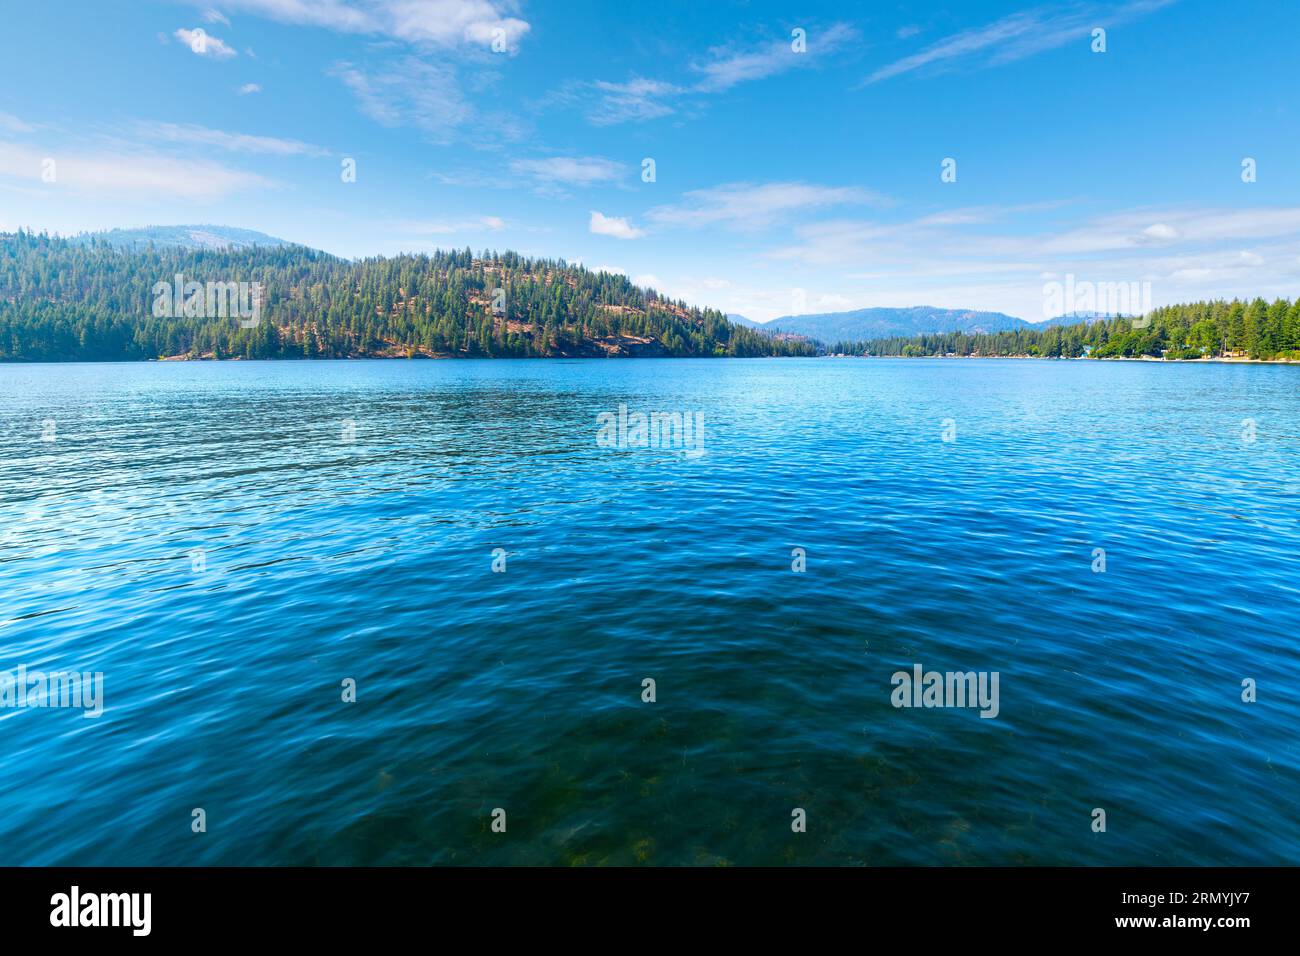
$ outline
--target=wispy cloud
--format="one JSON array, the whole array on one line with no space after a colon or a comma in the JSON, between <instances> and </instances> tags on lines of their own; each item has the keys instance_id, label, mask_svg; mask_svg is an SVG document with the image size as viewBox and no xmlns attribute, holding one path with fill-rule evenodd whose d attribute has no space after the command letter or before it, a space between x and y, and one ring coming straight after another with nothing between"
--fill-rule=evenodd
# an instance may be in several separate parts
<instances>
[{"instance_id":1,"label":"wispy cloud","mask_svg":"<svg viewBox=\"0 0 1300 956\"><path fill-rule=\"evenodd\" d=\"M1056 213L1035 230L1024 214L1031 209L1017 206L925 215L898 222L831 220L797 226L797 241L770 251L772 262L789 261L805 269L858 267L843 278L871 284L873 304L927 304L996 309L1032 319L1043 318L1043 279L1070 274L1092 282L1150 282L1155 304L1238 295L1293 295L1300 244L1300 207L1217 208L1213 207L1150 207L1094 216L1055 226Z\"/></svg>"},{"instance_id":2,"label":"wispy cloud","mask_svg":"<svg viewBox=\"0 0 1300 956\"><path fill-rule=\"evenodd\" d=\"M672 114L677 111L675 99L687 92L686 88L662 81L633 76L626 82L595 81L589 88L595 92L594 103L589 112L589 119L594 125L601 126L613 125L624 122L638 122L651 120Z\"/></svg>"},{"instance_id":3,"label":"wispy cloud","mask_svg":"<svg viewBox=\"0 0 1300 956\"><path fill-rule=\"evenodd\" d=\"M252 82L241 85L238 90L239 95L246 95L260 93L262 89L260 85Z\"/></svg>"},{"instance_id":4,"label":"wispy cloud","mask_svg":"<svg viewBox=\"0 0 1300 956\"><path fill-rule=\"evenodd\" d=\"M833 187L797 182L775 182L761 184L735 183L685 193L680 203L655 207L647 213L647 219L657 225L695 228L718 226L743 231L761 230L778 221L793 218L833 206L883 202L879 194L857 187Z\"/></svg>"},{"instance_id":5,"label":"wispy cloud","mask_svg":"<svg viewBox=\"0 0 1300 956\"><path fill-rule=\"evenodd\" d=\"M463 127L475 121L489 144L518 139L522 134L520 121L509 115L475 106L495 73L483 68L464 82L476 95L470 96L464 91L458 66L467 58L480 66L499 53L516 55L531 25L517 16L518 0L222 0L222 7L296 26L313 27L349 34L365 35L408 44L407 52L393 52L394 42L374 45L390 47L382 62L374 66L348 61L339 62L328 72L342 80L355 96L360 111L386 127L411 126L419 129L429 138L444 145L460 138ZM461 55L445 57L444 50ZM245 87L240 92L256 92Z\"/></svg>"},{"instance_id":6,"label":"wispy cloud","mask_svg":"<svg viewBox=\"0 0 1300 956\"><path fill-rule=\"evenodd\" d=\"M881 67L868 76L863 85L872 84L924 68L938 69L962 64L995 65L1016 61L1088 37L1092 28L1106 28L1149 14L1178 0L1132 0L1118 5L1106 5L1091 3L1039 8L1015 13L986 25L945 37L916 53Z\"/></svg>"},{"instance_id":7,"label":"wispy cloud","mask_svg":"<svg viewBox=\"0 0 1300 956\"><path fill-rule=\"evenodd\" d=\"M992 249L1014 249L1028 254L1035 251L1051 256L1100 254L1271 239L1300 234L1300 207L1262 207L1245 209L1189 208L1141 209L1093 219L1081 226L1045 236L1002 238Z\"/></svg>"},{"instance_id":8,"label":"wispy cloud","mask_svg":"<svg viewBox=\"0 0 1300 956\"><path fill-rule=\"evenodd\" d=\"M622 82L599 80L584 84L570 84L552 97L554 101L585 104L589 121L594 125L605 126L628 122L643 122L679 113L711 94L722 93L744 83L756 81L790 71L822 65L833 54L840 52L859 36L856 29L847 24L837 23L823 29L810 28L806 32L804 49L796 52L790 36L754 44L715 46L689 66L692 77L679 82L634 75Z\"/></svg>"},{"instance_id":9,"label":"wispy cloud","mask_svg":"<svg viewBox=\"0 0 1300 956\"><path fill-rule=\"evenodd\" d=\"M57 189L98 198L115 199L125 196L148 198L169 198L202 202L215 200L245 189L271 185L264 177L209 161L171 158L142 151L40 151L16 144L0 142L0 176L44 184L45 189Z\"/></svg>"},{"instance_id":10,"label":"wispy cloud","mask_svg":"<svg viewBox=\"0 0 1300 956\"><path fill-rule=\"evenodd\" d=\"M188 124L179 124L163 122L141 122L135 128L143 141L174 143L216 148L233 152L286 156L301 155L322 156L329 155L329 151L321 147L295 140L246 134Z\"/></svg>"},{"instance_id":11,"label":"wispy cloud","mask_svg":"<svg viewBox=\"0 0 1300 956\"><path fill-rule=\"evenodd\" d=\"M530 31L530 24L514 15L519 7L513 0L223 0L224 7L290 24L320 27L340 32L377 35L412 43L452 47L468 45L490 50L494 41L500 41L507 53L517 52L522 38Z\"/></svg>"},{"instance_id":12,"label":"wispy cloud","mask_svg":"<svg viewBox=\"0 0 1300 956\"><path fill-rule=\"evenodd\" d=\"M361 111L381 125L393 127L405 125L418 128L437 141L448 142L456 137L460 129L476 116L476 110L460 87L455 70L450 65L429 63L414 57L406 57L372 72L348 62L336 64L329 72L343 82L353 94Z\"/></svg>"},{"instance_id":13,"label":"wispy cloud","mask_svg":"<svg viewBox=\"0 0 1300 956\"><path fill-rule=\"evenodd\" d=\"M1241 209L1165 207L1133 210L1088 218L1064 226L1034 229L1025 215L1066 203L1040 203L998 207L979 207L927 215L899 222L860 220L825 220L796 227L797 242L774 249L771 256L814 265L844 265L872 261L879 263L930 259L941 273L989 271L1034 271L1061 266L1083 267L1086 262L1130 261L1213 248L1230 248L1236 244L1300 238L1300 207L1265 207ZM1002 219L1017 228L996 229Z\"/></svg>"},{"instance_id":14,"label":"wispy cloud","mask_svg":"<svg viewBox=\"0 0 1300 956\"><path fill-rule=\"evenodd\" d=\"M34 131L35 127L32 125L11 114L0 112L0 129L12 133L26 133Z\"/></svg>"},{"instance_id":15,"label":"wispy cloud","mask_svg":"<svg viewBox=\"0 0 1300 956\"><path fill-rule=\"evenodd\" d=\"M823 30L813 30L805 36L805 50L796 53L791 38L785 38L750 48L715 47L710 50L708 58L692 65L692 69L703 77L694 87L695 91L707 93L724 91L742 83L758 80L812 64L816 59L836 52L858 37L857 29L839 22Z\"/></svg>"},{"instance_id":16,"label":"wispy cloud","mask_svg":"<svg viewBox=\"0 0 1300 956\"><path fill-rule=\"evenodd\" d=\"M631 225L626 218L609 216L593 210L590 214L589 231L594 234L610 236L618 239L627 240L639 238L645 235L643 231Z\"/></svg>"},{"instance_id":17,"label":"wispy cloud","mask_svg":"<svg viewBox=\"0 0 1300 956\"><path fill-rule=\"evenodd\" d=\"M446 219L405 221L394 224L395 230L405 234L419 235L424 234L441 236L466 233L496 232L506 228L506 220L496 216L479 216L465 219Z\"/></svg>"},{"instance_id":18,"label":"wispy cloud","mask_svg":"<svg viewBox=\"0 0 1300 956\"><path fill-rule=\"evenodd\" d=\"M557 156L537 159L519 159L511 162L508 167L513 175L530 180L538 190L544 193L560 192L565 187L586 187L616 182L627 175L627 167L623 164L599 157L571 157Z\"/></svg>"}]
</instances>

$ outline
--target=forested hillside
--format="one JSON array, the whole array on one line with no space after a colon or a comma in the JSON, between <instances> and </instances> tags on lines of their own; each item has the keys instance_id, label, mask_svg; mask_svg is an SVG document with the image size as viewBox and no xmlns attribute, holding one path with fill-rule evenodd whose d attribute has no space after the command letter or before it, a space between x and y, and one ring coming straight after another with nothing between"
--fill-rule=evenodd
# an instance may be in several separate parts
<instances>
[{"instance_id":1,"label":"forested hillside","mask_svg":"<svg viewBox=\"0 0 1300 956\"><path fill-rule=\"evenodd\" d=\"M470 250L348 261L303 247L189 250L163 247L121 249L104 240L74 242L40 233L0 234L0 360L139 360L166 357L264 358L393 356L514 357L657 355L680 356L746 356L814 354L808 342L781 340L730 324L720 312L689 307L636 287L625 276L594 272L557 260L526 259L510 252L472 254ZM257 324L245 329L235 317L156 317L154 284L174 281L177 274L197 283L260 282L264 294Z\"/></svg>"},{"instance_id":2,"label":"forested hillside","mask_svg":"<svg viewBox=\"0 0 1300 956\"><path fill-rule=\"evenodd\" d=\"M1119 318L1039 329L1030 328L987 334L950 333L835 343L829 349L832 353L907 356L945 355L1026 356L1075 358L1086 354L1093 358L1159 356L1174 360L1237 355L1258 359L1300 360L1300 301L1256 299L1250 302L1230 301L1201 302L1158 308L1141 320Z\"/></svg>"}]
</instances>

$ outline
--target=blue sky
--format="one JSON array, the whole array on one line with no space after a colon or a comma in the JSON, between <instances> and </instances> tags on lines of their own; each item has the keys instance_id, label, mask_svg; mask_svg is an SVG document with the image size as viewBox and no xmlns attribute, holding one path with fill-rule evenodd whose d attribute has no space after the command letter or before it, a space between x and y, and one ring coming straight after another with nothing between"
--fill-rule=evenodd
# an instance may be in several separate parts
<instances>
[{"instance_id":1,"label":"blue sky","mask_svg":"<svg viewBox=\"0 0 1300 956\"><path fill-rule=\"evenodd\" d=\"M1071 274L1080 282L1149 282L1154 304L1233 295L1295 296L1300 289L1300 86L1293 78L1300 3L1137 0L1075 3L639 3L454 0L54 0L4 6L0 45L0 231L24 227L69 233L120 226L207 222L252 228L350 257L467 246L515 250L619 271L676 297L762 320L789 313L920 304L1005 311L1032 320L1044 318L1044 283ZM956 181L942 182L942 162L956 160ZM1105 29L1105 53L1093 52L1093 29ZM1255 160L1256 181L1242 182L1245 158ZM654 182L643 181L643 160L654 160ZM340 174L354 160L355 182Z\"/></svg>"}]
</instances>

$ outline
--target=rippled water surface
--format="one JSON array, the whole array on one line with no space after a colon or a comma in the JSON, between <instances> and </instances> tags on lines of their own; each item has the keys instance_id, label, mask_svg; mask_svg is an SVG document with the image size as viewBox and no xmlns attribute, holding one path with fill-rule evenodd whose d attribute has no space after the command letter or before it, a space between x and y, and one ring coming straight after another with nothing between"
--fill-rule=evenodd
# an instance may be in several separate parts
<instances>
[{"instance_id":1,"label":"rippled water surface","mask_svg":"<svg viewBox=\"0 0 1300 956\"><path fill-rule=\"evenodd\" d=\"M975 360L649 360L622 361L342 362L0 366L0 669L102 671L105 711L0 708L0 864L1300 864L1300 368ZM597 447L597 414L628 409L703 413L705 454ZM892 673L926 669L1000 673L1000 713L891 706ZM807 833L791 832L792 809L807 811ZM806 549L807 572L792 572L792 549ZM193 809L206 811L207 833L191 832ZM1106 833L1092 832L1093 808L1107 811ZM642 679L656 680L656 702L642 702ZM490 828L494 808L506 810L506 833ZM342 701L344 680L356 680L357 702ZM1244 679L1256 681L1258 700L1242 701Z\"/></svg>"}]
</instances>

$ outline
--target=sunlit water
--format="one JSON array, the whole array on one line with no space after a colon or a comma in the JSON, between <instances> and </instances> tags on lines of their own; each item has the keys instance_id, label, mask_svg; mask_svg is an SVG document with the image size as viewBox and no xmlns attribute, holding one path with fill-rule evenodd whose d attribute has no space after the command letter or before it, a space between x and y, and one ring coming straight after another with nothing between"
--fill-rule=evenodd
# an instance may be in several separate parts
<instances>
[{"instance_id":1,"label":"sunlit water","mask_svg":"<svg viewBox=\"0 0 1300 956\"><path fill-rule=\"evenodd\" d=\"M1300 368L973 360L643 360L0 366L0 669L102 671L105 710L0 708L0 864L1268 864L1300 862L1300 523ZM894 708L890 675L913 668L1000 673L1000 711ZM705 453L598 447L597 415L633 411L702 412ZM806 810L807 833L791 832L793 809ZM792 572L794 548L806 549L806 572ZM492 831L493 809L506 810L506 833ZM643 679L655 679L656 702L642 702ZM207 832L192 832L194 809L206 811ZM1093 832L1094 808L1106 810L1106 832Z\"/></svg>"}]
</instances>

